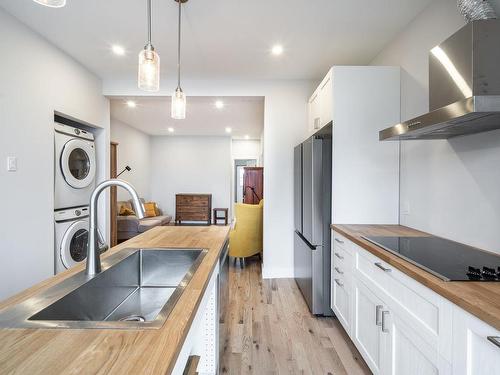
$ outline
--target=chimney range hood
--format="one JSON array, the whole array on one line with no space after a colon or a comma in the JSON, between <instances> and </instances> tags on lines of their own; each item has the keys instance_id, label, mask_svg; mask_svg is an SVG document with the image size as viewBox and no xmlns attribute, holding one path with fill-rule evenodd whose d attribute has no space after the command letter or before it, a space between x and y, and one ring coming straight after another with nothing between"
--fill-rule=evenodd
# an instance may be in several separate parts
<instances>
[{"instance_id":1,"label":"chimney range hood","mask_svg":"<svg viewBox=\"0 0 500 375\"><path fill-rule=\"evenodd\" d=\"M500 129L500 21L495 19L473 21L465 26L444 42L431 50L429 56L429 104L430 112L379 132L379 140L446 139L457 136Z\"/></svg>"}]
</instances>

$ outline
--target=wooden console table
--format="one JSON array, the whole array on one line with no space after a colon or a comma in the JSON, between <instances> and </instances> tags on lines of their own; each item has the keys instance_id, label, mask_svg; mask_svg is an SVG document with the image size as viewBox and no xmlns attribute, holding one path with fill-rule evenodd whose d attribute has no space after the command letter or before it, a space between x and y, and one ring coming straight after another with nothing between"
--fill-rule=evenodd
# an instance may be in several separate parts
<instances>
[{"instance_id":1,"label":"wooden console table","mask_svg":"<svg viewBox=\"0 0 500 375\"><path fill-rule=\"evenodd\" d=\"M182 221L205 221L209 225L211 224L212 194L176 194L176 215L175 219L176 223L181 224Z\"/></svg>"}]
</instances>

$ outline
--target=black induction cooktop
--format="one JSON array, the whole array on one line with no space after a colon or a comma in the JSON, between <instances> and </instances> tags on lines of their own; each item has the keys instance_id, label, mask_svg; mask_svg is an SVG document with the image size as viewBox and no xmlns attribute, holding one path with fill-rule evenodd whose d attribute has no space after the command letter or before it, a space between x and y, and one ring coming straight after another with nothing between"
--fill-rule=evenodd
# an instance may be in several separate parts
<instances>
[{"instance_id":1,"label":"black induction cooktop","mask_svg":"<svg viewBox=\"0 0 500 375\"><path fill-rule=\"evenodd\" d=\"M475 248L438 237L370 237L363 237L369 241L425 270L446 281L500 281L500 256L493 253L480 250Z\"/></svg>"}]
</instances>

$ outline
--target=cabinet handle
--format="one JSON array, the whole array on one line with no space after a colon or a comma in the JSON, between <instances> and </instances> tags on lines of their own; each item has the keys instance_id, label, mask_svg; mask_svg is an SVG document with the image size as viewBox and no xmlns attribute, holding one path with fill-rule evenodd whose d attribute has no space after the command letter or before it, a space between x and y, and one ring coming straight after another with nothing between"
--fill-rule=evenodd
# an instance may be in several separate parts
<instances>
[{"instance_id":1,"label":"cabinet handle","mask_svg":"<svg viewBox=\"0 0 500 375\"><path fill-rule=\"evenodd\" d=\"M382 305L377 305L376 308L376 325L379 326L383 323L381 321L381 317L380 313L383 307Z\"/></svg>"},{"instance_id":2,"label":"cabinet handle","mask_svg":"<svg viewBox=\"0 0 500 375\"><path fill-rule=\"evenodd\" d=\"M487 336L488 341L489 341L498 347L500 347L500 337L498 336Z\"/></svg>"},{"instance_id":3,"label":"cabinet handle","mask_svg":"<svg viewBox=\"0 0 500 375\"><path fill-rule=\"evenodd\" d=\"M334 279L334 280L338 286L343 287L344 284L343 283L338 280L340 279Z\"/></svg>"},{"instance_id":4,"label":"cabinet handle","mask_svg":"<svg viewBox=\"0 0 500 375\"><path fill-rule=\"evenodd\" d=\"M389 311L385 310L386 311L382 311L382 317L381 328L382 332L387 333L390 331L386 328L386 317L389 313Z\"/></svg>"},{"instance_id":5,"label":"cabinet handle","mask_svg":"<svg viewBox=\"0 0 500 375\"><path fill-rule=\"evenodd\" d=\"M373 264L385 272L389 272L393 271L389 268L384 267L381 263L378 262Z\"/></svg>"},{"instance_id":6,"label":"cabinet handle","mask_svg":"<svg viewBox=\"0 0 500 375\"><path fill-rule=\"evenodd\" d=\"M336 252L334 253L336 257L342 260L345 258L337 252Z\"/></svg>"},{"instance_id":7,"label":"cabinet handle","mask_svg":"<svg viewBox=\"0 0 500 375\"><path fill-rule=\"evenodd\" d=\"M334 268L335 270L336 271L340 274L342 275L345 273L342 271L337 267Z\"/></svg>"},{"instance_id":8,"label":"cabinet handle","mask_svg":"<svg viewBox=\"0 0 500 375\"><path fill-rule=\"evenodd\" d=\"M341 244L345 244L343 243L345 242L337 238L335 238L335 241Z\"/></svg>"}]
</instances>

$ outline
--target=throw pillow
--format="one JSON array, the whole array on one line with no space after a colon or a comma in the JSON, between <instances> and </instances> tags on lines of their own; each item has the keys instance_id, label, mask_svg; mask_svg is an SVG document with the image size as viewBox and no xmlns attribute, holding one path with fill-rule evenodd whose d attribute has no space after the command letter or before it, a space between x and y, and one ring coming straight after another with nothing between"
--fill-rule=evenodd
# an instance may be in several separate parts
<instances>
[{"instance_id":1,"label":"throw pillow","mask_svg":"<svg viewBox=\"0 0 500 375\"><path fill-rule=\"evenodd\" d=\"M125 205L122 205L120 209L119 214L121 216L130 216L135 215L135 212L131 209Z\"/></svg>"},{"instance_id":2,"label":"throw pillow","mask_svg":"<svg viewBox=\"0 0 500 375\"><path fill-rule=\"evenodd\" d=\"M143 204L145 213L145 217L153 217L157 216L156 214L155 207L155 203L153 202L148 202Z\"/></svg>"}]
</instances>

